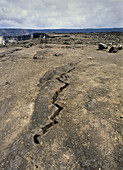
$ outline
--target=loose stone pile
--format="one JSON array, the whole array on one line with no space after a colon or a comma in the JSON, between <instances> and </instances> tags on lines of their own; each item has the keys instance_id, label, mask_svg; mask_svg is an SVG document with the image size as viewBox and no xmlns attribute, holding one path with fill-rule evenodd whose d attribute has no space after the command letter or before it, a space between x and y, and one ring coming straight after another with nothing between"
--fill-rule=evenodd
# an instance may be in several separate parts
<instances>
[{"instance_id":1,"label":"loose stone pile","mask_svg":"<svg viewBox=\"0 0 123 170\"><path fill-rule=\"evenodd\" d=\"M113 45L109 46L103 43L99 43L98 46L98 50L104 50L108 49L108 52L111 53L116 53L118 50L122 50L122 45L121 44L117 45Z\"/></svg>"}]
</instances>

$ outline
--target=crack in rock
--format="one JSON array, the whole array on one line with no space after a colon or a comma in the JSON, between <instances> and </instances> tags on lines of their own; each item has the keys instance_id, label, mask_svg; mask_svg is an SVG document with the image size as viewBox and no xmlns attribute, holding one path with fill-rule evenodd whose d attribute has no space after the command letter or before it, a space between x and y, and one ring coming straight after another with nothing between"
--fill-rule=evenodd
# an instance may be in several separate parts
<instances>
[{"instance_id":1,"label":"crack in rock","mask_svg":"<svg viewBox=\"0 0 123 170\"><path fill-rule=\"evenodd\" d=\"M30 155L29 160L35 167L37 170L39 168L37 164L35 162L32 156L31 157Z\"/></svg>"},{"instance_id":2,"label":"crack in rock","mask_svg":"<svg viewBox=\"0 0 123 170\"><path fill-rule=\"evenodd\" d=\"M33 139L35 144L40 144L39 140L38 139L39 137L44 135L50 128L59 123L56 119L56 118L60 113L60 111L64 108L62 107L58 104L56 102L59 95L62 91L70 85L70 84L60 79L65 77L67 73L69 73L76 68L74 67L72 68L66 72L61 74L60 76L56 78L59 82L63 83L64 85L59 88L54 94L51 100L51 103L57 108L55 112L53 113L49 119L48 123L44 126L42 127L40 132L39 133L34 135Z\"/></svg>"}]
</instances>

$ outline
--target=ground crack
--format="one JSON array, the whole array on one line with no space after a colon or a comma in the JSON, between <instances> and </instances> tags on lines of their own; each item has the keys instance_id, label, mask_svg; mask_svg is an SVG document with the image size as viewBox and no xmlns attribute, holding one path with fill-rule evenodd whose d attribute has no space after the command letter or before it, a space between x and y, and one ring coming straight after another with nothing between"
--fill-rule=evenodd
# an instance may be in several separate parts
<instances>
[{"instance_id":1,"label":"ground crack","mask_svg":"<svg viewBox=\"0 0 123 170\"><path fill-rule=\"evenodd\" d=\"M38 138L46 133L50 128L59 123L56 119L56 118L60 113L60 111L64 108L62 107L58 104L56 102L59 95L62 91L70 85L70 84L60 79L64 77L65 77L67 73L69 73L76 68L74 67L72 68L66 72L61 74L60 76L56 78L59 82L63 83L64 85L59 88L54 94L51 100L51 102L57 109L52 115L49 119L49 123L48 123L43 127L42 127L40 132L39 133L34 135L33 139L35 144L40 144L40 142Z\"/></svg>"},{"instance_id":2,"label":"ground crack","mask_svg":"<svg viewBox=\"0 0 123 170\"><path fill-rule=\"evenodd\" d=\"M38 169L39 167L35 162L33 157L31 155L30 157L29 155L28 160L34 165L35 169Z\"/></svg>"}]
</instances>

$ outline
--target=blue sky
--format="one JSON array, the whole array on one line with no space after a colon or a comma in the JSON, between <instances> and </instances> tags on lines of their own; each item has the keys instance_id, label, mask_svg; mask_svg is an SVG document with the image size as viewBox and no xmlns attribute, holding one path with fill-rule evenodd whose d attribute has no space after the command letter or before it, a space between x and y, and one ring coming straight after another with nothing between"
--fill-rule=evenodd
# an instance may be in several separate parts
<instances>
[{"instance_id":1,"label":"blue sky","mask_svg":"<svg viewBox=\"0 0 123 170\"><path fill-rule=\"evenodd\" d=\"M34 28L38 29L53 28L106 28L119 27L123 27L123 0L0 0L0 28Z\"/></svg>"}]
</instances>

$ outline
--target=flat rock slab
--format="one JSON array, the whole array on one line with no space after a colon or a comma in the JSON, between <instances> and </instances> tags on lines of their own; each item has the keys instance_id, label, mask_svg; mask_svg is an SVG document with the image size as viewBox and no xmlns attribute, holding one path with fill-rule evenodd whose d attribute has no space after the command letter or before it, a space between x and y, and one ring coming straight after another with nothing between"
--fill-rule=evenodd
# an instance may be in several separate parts
<instances>
[{"instance_id":1,"label":"flat rock slab","mask_svg":"<svg viewBox=\"0 0 123 170\"><path fill-rule=\"evenodd\" d=\"M109 169L122 169L122 135L122 114L123 94L121 78L122 78L122 64L123 56L122 52L114 54L96 50L97 46L85 45L80 48L67 48L62 43L67 39L69 43L75 38L77 43L81 41L82 36L73 34L67 37L60 38L61 44L57 44L59 37L47 41L53 41L52 48L45 49L46 53L41 52L38 44L28 48L18 51L18 55L23 56L29 54L28 58L25 59L20 57L13 61L9 59L4 62L0 62L1 71L0 72L1 80L0 85L1 89L0 110L0 140L1 144L0 149L0 169L17 169L21 170L30 169L39 169L43 170L52 169L99 169ZM34 60L33 57L36 54L41 55L38 60ZM56 52L63 55L54 55ZM51 46L50 42L47 46ZM87 58L91 56L91 60ZM98 39L94 40L98 42Z\"/></svg>"}]
</instances>

